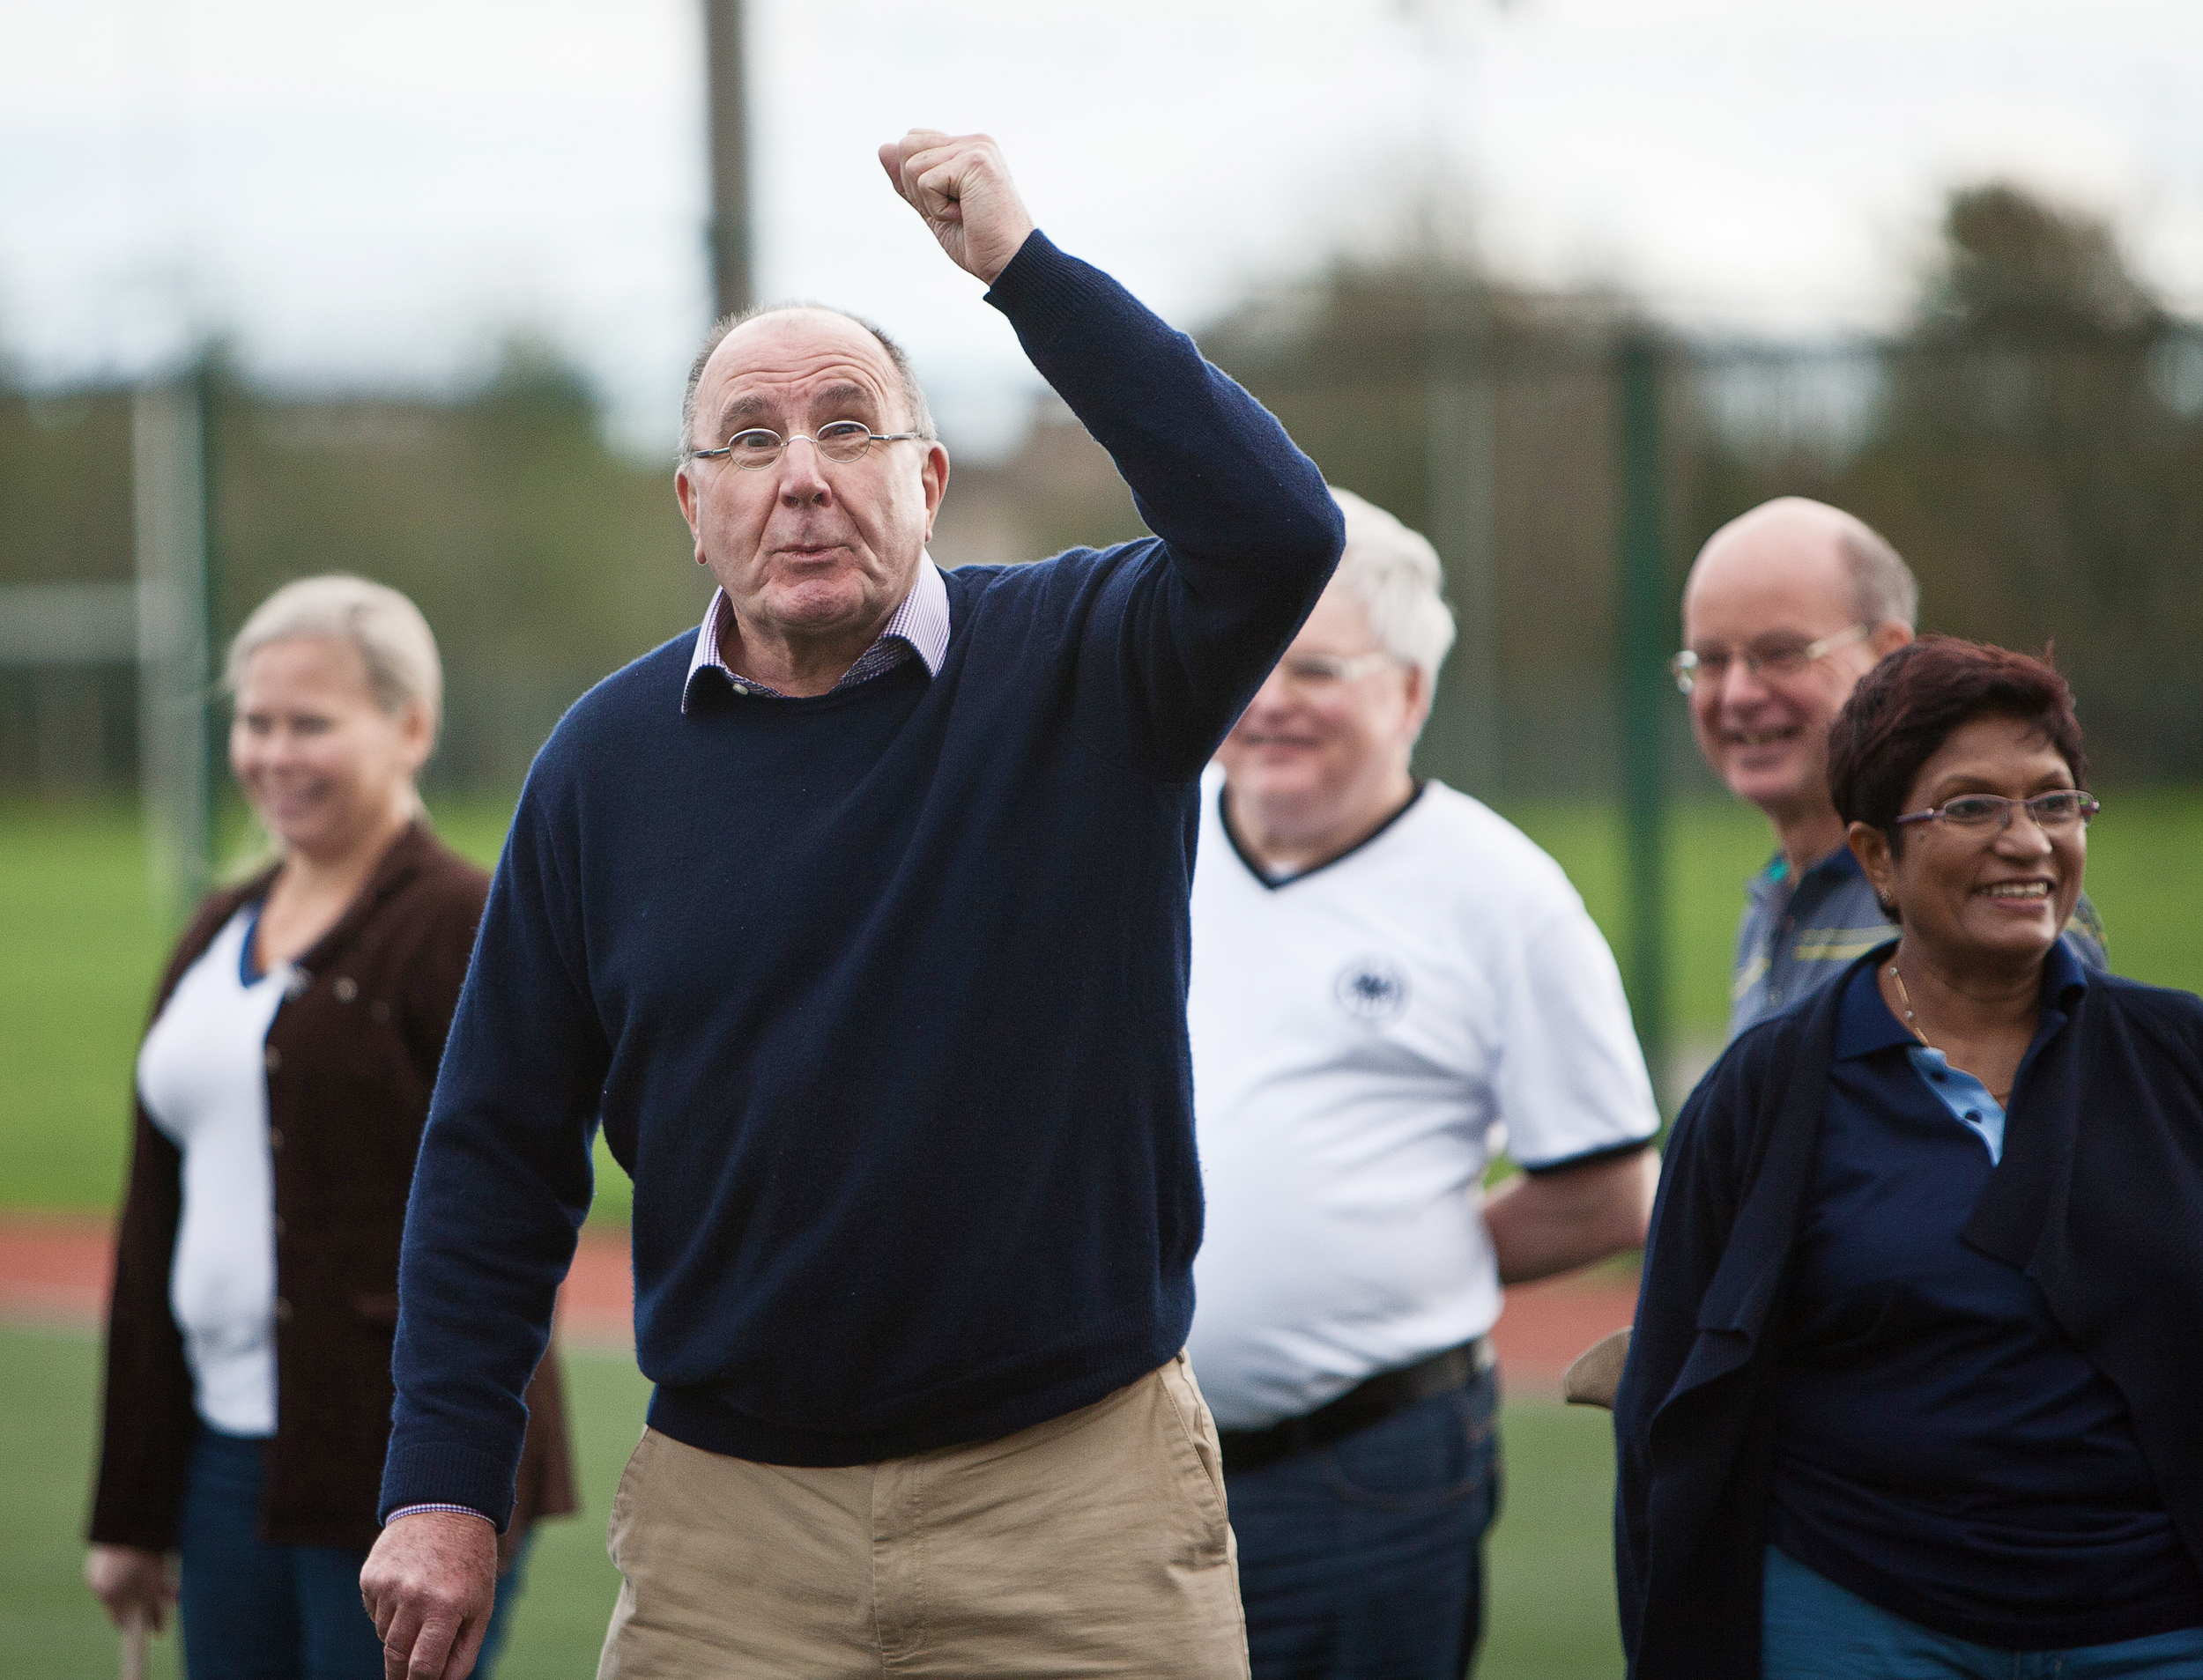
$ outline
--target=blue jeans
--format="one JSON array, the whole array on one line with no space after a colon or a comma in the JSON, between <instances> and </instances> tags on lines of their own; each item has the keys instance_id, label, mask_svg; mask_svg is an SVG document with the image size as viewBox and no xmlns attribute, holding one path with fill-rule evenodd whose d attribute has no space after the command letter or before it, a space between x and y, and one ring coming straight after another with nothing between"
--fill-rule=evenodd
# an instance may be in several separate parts
<instances>
[{"instance_id":1,"label":"blue jeans","mask_svg":"<svg viewBox=\"0 0 2203 1680\"><path fill-rule=\"evenodd\" d=\"M346 1548L269 1545L257 1537L266 1443L202 1428L193 1448L182 1514L180 1603L185 1671L189 1680L383 1680L382 1649L361 1600L358 1579L367 1554ZM520 1583L518 1564L500 1587L482 1659L474 1672L486 1680Z\"/></svg>"},{"instance_id":2,"label":"blue jeans","mask_svg":"<svg viewBox=\"0 0 2203 1680\"><path fill-rule=\"evenodd\" d=\"M2203 1676L2203 1627L2061 1651L2009 1652L1932 1632L1873 1605L1770 1546L1766 1552L1762 1645L1763 1680L2197 1680Z\"/></svg>"},{"instance_id":3,"label":"blue jeans","mask_svg":"<svg viewBox=\"0 0 2203 1680\"><path fill-rule=\"evenodd\" d=\"M1482 1541L1495 1513L1498 1493L1495 1381L1485 1372L1467 1388L1428 1400L1318 1451L1300 1454L1228 1477L1227 1492L1235 1536L1254 1680L1462 1680L1472 1661L1482 1622Z\"/></svg>"}]
</instances>

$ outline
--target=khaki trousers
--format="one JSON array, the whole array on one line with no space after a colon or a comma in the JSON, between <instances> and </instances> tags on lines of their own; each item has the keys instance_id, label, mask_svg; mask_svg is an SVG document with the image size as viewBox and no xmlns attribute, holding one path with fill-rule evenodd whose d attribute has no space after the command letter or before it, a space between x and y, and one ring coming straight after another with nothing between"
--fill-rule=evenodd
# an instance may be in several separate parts
<instances>
[{"instance_id":1,"label":"khaki trousers","mask_svg":"<svg viewBox=\"0 0 2203 1680\"><path fill-rule=\"evenodd\" d=\"M598 1680L682 1680L753 1676L817 1680L889 1676L1052 1680L1054 1676L1154 1676L1183 1680L1246 1680L1249 1661L1214 1425L1183 1356L1093 1405L1003 1439L854 1468L807 1469L760 1464L708 1453L647 1430L623 1476L610 1517L609 1550L625 1579L598 1668Z\"/></svg>"}]
</instances>

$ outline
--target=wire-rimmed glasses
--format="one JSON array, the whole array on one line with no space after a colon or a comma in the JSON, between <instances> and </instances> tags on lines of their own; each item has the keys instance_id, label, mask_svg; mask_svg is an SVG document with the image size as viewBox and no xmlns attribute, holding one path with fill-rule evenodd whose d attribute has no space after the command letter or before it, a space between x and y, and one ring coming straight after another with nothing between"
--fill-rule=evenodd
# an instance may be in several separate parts
<instances>
[{"instance_id":1,"label":"wire-rimmed glasses","mask_svg":"<svg viewBox=\"0 0 2203 1680\"><path fill-rule=\"evenodd\" d=\"M1668 667L1679 691L1688 697L1702 681L1717 688L1732 662L1740 662L1754 677L1768 675L1782 677L1795 676L1826 655L1865 640L1873 633L1871 625L1860 623L1817 640L1802 643L1769 638L1751 648L1733 651L1725 648L1686 649L1673 655Z\"/></svg>"},{"instance_id":2,"label":"wire-rimmed glasses","mask_svg":"<svg viewBox=\"0 0 2203 1680\"><path fill-rule=\"evenodd\" d=\"M1945 802L1942 805L1897 816L1895 823L1902 825L1939 821L1966 828L1981 828L1993 824L1999 832L2009 825L2016 809L2024 808L2037 825L2044 830L2066 828L2077 822L2085 824L2102 810L2098 801L2084 791L2061 788L2021 800L1984 794L1962 796Z\"/></svg>"},{"instance_id":3,"label":"wire-rimmed glasses","mask_svg":"<svg viewBox=\"0 0 2203 1680\"><path fill-rule=\"evenodd\" d=\"M777 462L789 444L798 440L811 441L823 459L846 464L862 459L875 443L923 440L921 433L875 434L863 421L840 419L820 426L815 434L794 433L786 438L768 428L754 427L736 433L719 448L690 450L689 459L726 459L741 470L762 470Z\"/></svg>"}]
</instances>

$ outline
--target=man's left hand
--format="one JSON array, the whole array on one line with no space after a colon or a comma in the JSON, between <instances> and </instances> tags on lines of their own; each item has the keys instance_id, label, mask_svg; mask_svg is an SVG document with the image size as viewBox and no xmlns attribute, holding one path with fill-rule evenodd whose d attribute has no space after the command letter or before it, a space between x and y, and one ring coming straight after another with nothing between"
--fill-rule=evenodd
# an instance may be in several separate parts
<instances>
[{"instance_id":1,"label":"man's left hand","mask_svg":"<svg viewBox=\"0 0 2203 1680\"><path fill-rule=\"evenodd\" d=\"M898 193L917 211L950 258L990 286L1035 228L993 138L983 134L953 137L935 130L913 129L901 140L880 146L879 159Z\"/></svg>"},{"instance_id":2,"label":"man's left hand","mask_svg":"<svg viewBox=\"0 0 2203 1680\"><path fill-rule=\"evenodd\" d=\"M439 1509L397 1516L383 1528L360 1577L363 1602L383 1645L385 1680L462 1680L472 1671L493 1605L497 1569L497 1531L485 1516Z\"/></svg>"}]
</instances>

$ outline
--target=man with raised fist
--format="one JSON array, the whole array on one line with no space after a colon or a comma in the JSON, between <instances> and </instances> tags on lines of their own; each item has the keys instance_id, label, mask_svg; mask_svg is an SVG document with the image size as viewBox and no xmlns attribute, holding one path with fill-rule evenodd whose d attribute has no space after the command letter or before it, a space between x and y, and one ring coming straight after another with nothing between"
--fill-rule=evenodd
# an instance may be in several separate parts
<instances>
[{"instance_id":1,"label":"man with raised fist","mask_svg":"<svg viewBox=\"0 0 2203 1680\"><path fill-rule=\"evenodd\" d=\"M1115 459L1155 537L1022 566L938 570L925 551L950 465L901 352L869 324L818 307L765 309L716 328L692 374L676 493L716 591L701 625L603 682L574 707L537 759L516 815L437 1087L407 1222L383 1535L361 1579L394 1680L459 1680L478 1644L524 1419L521 1402L588 1203L596 1128L633 1177L637 1355L656 1393L612 1510L611 1548L625 1578L599 1675L1244 1676L1247 1661L1214 1426L1183 1360L1201 1221L1185 1025L1189 888L1201 769L1318 597L1340 550L1340 519L1317 473L1266 412L1120 287L1036 232L992 140L917 130L880 151L888 179L1013 325L1034 363Z\"/></svg>"}]
</instances>

